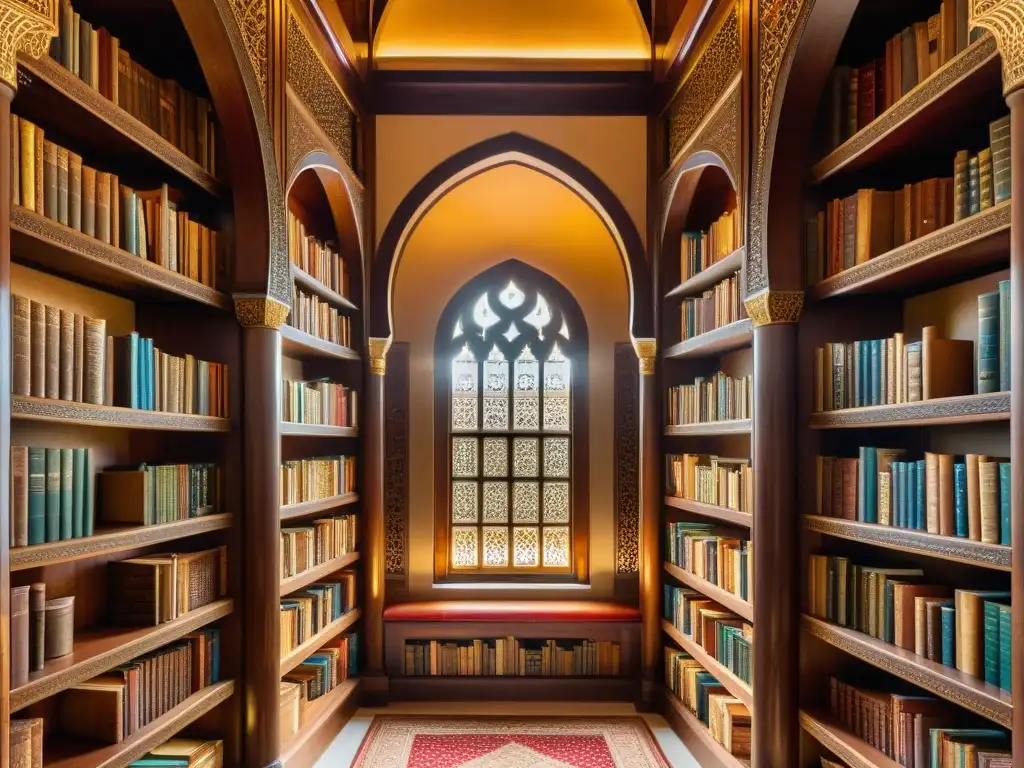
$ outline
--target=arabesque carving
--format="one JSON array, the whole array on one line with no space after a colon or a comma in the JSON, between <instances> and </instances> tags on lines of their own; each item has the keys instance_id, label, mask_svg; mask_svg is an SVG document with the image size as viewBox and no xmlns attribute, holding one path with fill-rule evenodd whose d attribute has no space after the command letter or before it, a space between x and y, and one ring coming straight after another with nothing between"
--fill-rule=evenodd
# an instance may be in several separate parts
<instances>
[{"instance_id":1,"label":"arabesque carving","mask_svg":"<svg viewBox=\"0 0 1024 768\"><path fill-rule=\"evenodd\" d=\"M1024 0L971 0L969 11L969 25L983 28L993 32L1001 55L1004 93L1007 94L1024 85Z\"/></svg>"},{"instance_id":2,"label":"arabesque carving","mask_svg":"<svg viewBox=\"0 0 1024 768\"><path fill-rule=\"evenodd\" d=\"M51 40L58 32L58 0L0 0L0 79L13 89L17 89L17 56L21 50L33 58L39 58L45 55Z\"/></svg>"}]
</instances>

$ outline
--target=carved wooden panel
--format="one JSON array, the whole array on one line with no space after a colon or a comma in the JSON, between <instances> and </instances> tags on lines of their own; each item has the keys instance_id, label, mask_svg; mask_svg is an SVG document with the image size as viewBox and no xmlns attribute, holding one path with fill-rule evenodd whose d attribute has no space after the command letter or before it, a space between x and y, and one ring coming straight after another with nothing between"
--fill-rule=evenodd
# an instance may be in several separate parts
<instances>
[{"instance_id":1,"label":"carved wooden panel","mask_svg":"<svg viewBox=\"0 0 1024 768\"><path fill-rule=\"evenodd\" d=\"M266 103L267 64L267 0L229 0L230 7L235 18L247 53L253 69L263 102Z\"/></svg>"},{"instance_id":2,"label":"carved wooden panel","mask_svg":"<svg viewBox=\"0 0 1024 768\"><path fill-rule=\"evenodd\" d=\"M385 543L386 575L405 575L407 568L406 546L409 508L409 483L408 478L409 456L409 342L394 342L389 352L384 384L385 390Z\"/></svg>"},{"instance_id":3,"label":"carved wooden panel","mask_svg":"<svg viewBox=\"0 0 1024 768\"><path fill-rule=\"evenodd\" d=\"M636 354L631 343L618 343L615 352L614 372L615 486L614 498L616 513L616 573L621 574L639 573L639 368Z\"/></svg>"}]
</instances>

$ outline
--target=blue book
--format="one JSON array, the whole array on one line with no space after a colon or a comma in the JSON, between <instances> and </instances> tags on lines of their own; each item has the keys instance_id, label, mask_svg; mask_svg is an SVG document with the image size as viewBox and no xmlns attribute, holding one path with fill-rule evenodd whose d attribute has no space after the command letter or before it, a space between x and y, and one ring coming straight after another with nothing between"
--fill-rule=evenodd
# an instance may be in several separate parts
<instances>
[{"instance_id":1,"label":"blue book","mask_svg":"<svg viewBox=\"0 0 1024 768\"><path fill-rule=\"evenodd\" d=\"M1012 637L1011 633L1012 615L1011 605L999 604L999 630L1000 634L999 655L999 687L1007 692L1011 692L1012 654Z\"/></svg>"},{"instance_id":2,"label":"blue book","mask_svg":"<svg viewBox=\"0 0 1024 768\"><path fill-rule=\"evenodd\" d=\"M956 650L955 606L943 606L940 608L941 614L941 646L942 658L941 660L944 665L954 667L956 662Z\"/></svg>"},{"instance_id":3,"label":"blue book","mask_svg":"<svg viewBox=\"0 0 1024 768\"><path fill-rule=\"evenodd\" d=\"M877 405L881 404L882 381L881 360L881 346L884 341L876 339L870 341L870 405Z\"/></svg>"},{"instance_id":4,"label":"blue book","mask_svg":"<svg viewBox=\"0 0 1024 768\"><path fill-rule=\"evenodd\" d=\"M986 683L998 686L1000 682L1000 626L999 603L986 600L984 604L983 615L983 639L984 679Z\"/></svg>"},{"instance_id":5,"label":"blue book","mask_svg":"<svg viewBox=\"0 0 1024 768\"><path fill-rule=\"evenodd\" d=\"M910 508L911 490L913 486L912 481L912 475L914 467L912 463L909 462L904 465L904 471L901 478L902 489L902 493L904 501L905 510L904 515L904 527L910 527Z\"/></svg>"},{"instance_id":6,"label":"blue book","mask_svg":"<svg viewBox=\"0 0 1024 768\"><path fill-rule=\"evenodd\" d=\"M861 466L863 466L864 476L864 520L869 523L878 523L878 485L877 448L862 448Z\"/></svg>"},{"instance_id":7,"label":"blue book","mask_svg":"<svg viewBox=\"0 0 1024 768\"><path fill-rule=\"evenodd\" d=\"M906 478L909 466L909 462L899 462L899 467L898 476L894 479L899 499L899 527L907 527L908 523L908 508L909 510L908 497L906 491Z\"/></svg>"},{"instance_id":8,"label":"blue book","mask_svg":"<svg viewBox=\"0 0 1024 768\"><path fill-rule=\"evenodd\" d=\"M914 527L918 530L926 530L926 524L925 497L926 471L925 460L921 459L916 462L915 481L915 523Z\"/></svg>"},{"instance_id":9,"label":"blue book","mask_svg":"<svg viewBox=\"0 0 1024 768\"><path fill-rule=\"evenodd\" d=\"M999 464L999 492L1000 514L1000 544L1010 546L1011 542L1011 463L1005 462Z\"/></svg>"},{"instance_id":10,"label":"blue book","mask_svg":"<svg viewBox=\"0 0 1024 768\"><path fill-rule=\"evenodd\" d=\"M999 306L999 391L1011 391L1010 376L1010 285L1008 280L998 282Z\"/></svg>"},{"instance_id":11,"label":"blue book","mask_svg":"<svg viewBox=\"0 0 1024 768\"><path fill-rule=\"evenodd\" d=\"M957 537L968 538L968 528L966 463L955 463L954 468L954 530Z\"/></svg>"},{"instance_id":12,"label":"blue book","mask_svg":"<svg viewBox=\"0 0 1024 768\"><path fill-rule=\"evenodd\" d=\"M998 391L1000 381L999 336L999 291L978 295L978 317L979 331L977 349L977 390L979 394L990 393Z\"/></svg>"}]
</instances>

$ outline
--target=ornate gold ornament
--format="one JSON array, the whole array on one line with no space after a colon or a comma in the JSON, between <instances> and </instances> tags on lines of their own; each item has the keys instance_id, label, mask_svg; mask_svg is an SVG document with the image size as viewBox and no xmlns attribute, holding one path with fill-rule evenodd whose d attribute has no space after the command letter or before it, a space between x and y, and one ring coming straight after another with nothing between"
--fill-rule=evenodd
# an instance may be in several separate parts
<instances>
[{"instance_id":1,"label":"ornate gold ornament","mask_svg":"<svg viewBox=\"0 0 1024 768\"><path fill-rule=\"evenodd\" d=\"M390 348L392 341L391 337L382 338L376 337L372 337L368 340L369 346L370 368L371 374L381 376L385 375L387 353Z\"/></svg>"},{"instance_id":2,"label":"ornate gold ornament","mask_svg":"<svg viewBox=\"0 0 1024 768\"><path fill-rule=\"evenodd\" d=\"M17 89L17 55L21 50L34 58L39 58L46 54L51 40L58 32L58 0L0 0L0 79L13 89Z\"/></svg>"},{"instance_id":3,"label":"ornate gold ornament","mask_svg":"<svg viewBox=\"0 0 1024 768\"><path fill-rule=\"evenodd\" d=\"M1003 86L1005 95L1024 85L1024 0L971 0L969 10L969 24L989 30L994 35L1001 56L1003 76Z\"/></svg>"},{"instance_id":4,"label":"ornate gold ornament","mask_svg":"<svg viewBox=\"0 0 1024 768\"><path fill-rule=\"evenodd\" d=\"M656 339L652 338L632 339L633 346L639 360L639 369L640 375L653 375L655 371L655 367L657 348Z\"/></svg>"},{"instance_id":5,"label":"ornate gold ornament","mask_svg":"<svg viewBox=\"0 0 1024 768\"><path fill-rule=\"evenodd\" d=\"M804 294L800 291L774 291L767 290L746 299L744 305L748 314L751 318L755 327L773 324L790 324L798 322L804 302Z\"/></svg>"},{"instance_id":6,"label":"ornate gold ornament","mask_svg":"<svg viewBox=\"0 0 1024 768\"><path fill-rule=\"evenodd\" d=\"M290 310L287 305L273 298L264 296L252 297L236 296L234 299L236 316L240 324L244 327L257 327L277 329L285 322Z\"/></svg>"},{"instance_id":7,"label":"ornate gold ornament","mask_svg":"<svg viewBox=\"0 0 1024 768\"><path fill-rule=\"evenodd\" d=\"M251 63L262 98L266 101L267 75L267 0L230 0L229 4L239 29L243 43Z\"/></svg>"}]
</instances>

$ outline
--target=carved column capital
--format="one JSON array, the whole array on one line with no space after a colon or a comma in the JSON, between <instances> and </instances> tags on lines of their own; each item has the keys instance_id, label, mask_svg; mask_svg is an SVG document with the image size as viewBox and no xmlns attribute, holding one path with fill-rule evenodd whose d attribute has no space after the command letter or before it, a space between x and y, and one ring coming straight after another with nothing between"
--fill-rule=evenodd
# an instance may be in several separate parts
<instances>
[{"instance_id":1,"label":"carved column capital","mask_svg":"<svg viewBox=\"0 0 1024 768\"><path fill-rule=\"evenodd\" d=\"M989 30L994 36L1000 53L1002 64L1004 94L1006 95L1024 85L1024 0L971 0L969 8L969 24Z\"/></svg>"},{"instance_id":2,"label":"carved column capital","mask_svg":"<svg viewBox=\"0 0 1024 768\"><path fill-rule=\"evenodd\" d=\"M240 324L244 327L257 327L277 329L285 322L290 310L288 306L277 300L266 296L243 296L235 295L234 300L236 316Z\"/></svg>"},{"instance_id":3,"label":"carved column capital","mask_svg":"<svg viewBox=\"0 0 1024 768\"><path fill-rule=\"evenodd\" d=\"M657 343L655 338L645 338L641 339L633 338L632 343L637 356L639 360L639 371L641 375L653 375L655 371L655 366L657 351Z\"/></svg>"},{"instance_id":4,"label":"carved column capital","mask_svg":"<svg viewBox=\"0 0 1024 768\"><path fill-rule=\"evenodd\" d=\"M20 50L37 59L46 54L52 37L58 33L58 0L0 0L0 79L13 89L17 89L17 56Z\"/></svg>"},{"instance_id":5,"label":"carved column capital","mask_svg":"<svg viewBox=\"0 0 1024 768\"><path fill-rule=\"evenodd\" d=\"M371 375L385 376L386 364L386 357L392 343L392 337L381 338L379 337L371 337L368 341L369 346L370 366Z\"/></svg>"},{"instance_id":6,"label":"carved column capital","mask_svg":"<svg viewBox=\"0 0 1024 768\"><path fill-rule=\"evenodd\" d=\"M802 291L776 291L766 290L747 298L744 302L745 309L752 320L755 328L766 325L775 324L791 324L799 321L804 301L804 295Z\"/></svg>"}]
</instances>

